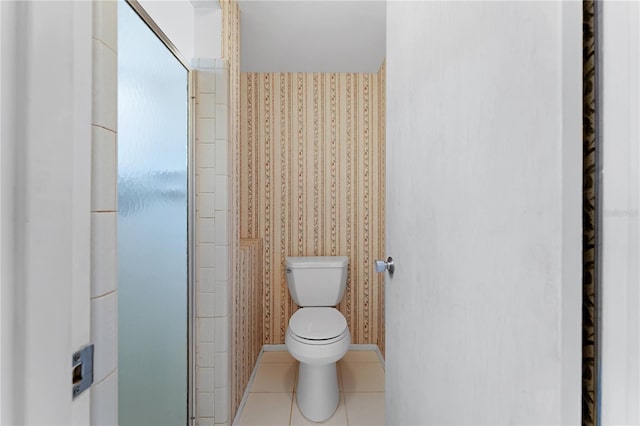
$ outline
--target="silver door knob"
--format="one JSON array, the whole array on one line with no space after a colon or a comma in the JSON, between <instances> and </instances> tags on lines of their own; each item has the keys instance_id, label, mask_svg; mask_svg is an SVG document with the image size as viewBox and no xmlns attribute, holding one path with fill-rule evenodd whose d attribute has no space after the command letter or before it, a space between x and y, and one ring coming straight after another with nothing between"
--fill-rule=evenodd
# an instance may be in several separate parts
<instances>
[{"instance_id":1,"label":"silver door knob","mask_svg":"<svg viewBox=\"0 0 640 426\"><path fill-rule=\"evenodd\" d=\"M388 257L386 261L382 260L375 260L374 263L376 272L383 272L388 271L390 276L392 276L394 272L395 267L394 266L394 262L392 258L393 257Z\"/></svg>"}]
</instances>

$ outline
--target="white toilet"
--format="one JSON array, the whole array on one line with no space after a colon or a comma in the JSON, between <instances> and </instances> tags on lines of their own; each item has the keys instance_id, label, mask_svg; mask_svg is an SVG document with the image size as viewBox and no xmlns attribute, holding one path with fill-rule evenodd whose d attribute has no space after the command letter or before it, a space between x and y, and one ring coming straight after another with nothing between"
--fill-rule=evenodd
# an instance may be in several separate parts
<instances>
[{"instance_id":1,"label":"white toilet","mask_svg":"<svg viewBox=\"0 0 640 426\"><path fill-rule=\"evenodd\" d=\"M346 354L351 342L351 338L346 319L335 307L342 298L346 287L348 264L348 256L312 256L310 257L288 257L286 261L287 281L292 299L301 307L290 319L285 339L286 346L290 354L300 362L296 393L297 404L302 414L308 419L315 422L321 422L331 417L337 408L339 401L339 388L337 379L336 362Z\"/></svg>"}]
</instances>

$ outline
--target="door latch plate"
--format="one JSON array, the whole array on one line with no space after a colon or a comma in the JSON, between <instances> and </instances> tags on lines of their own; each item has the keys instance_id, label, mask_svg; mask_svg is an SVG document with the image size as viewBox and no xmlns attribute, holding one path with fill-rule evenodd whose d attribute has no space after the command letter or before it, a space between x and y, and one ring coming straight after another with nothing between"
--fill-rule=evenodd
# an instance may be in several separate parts
<instances>
[{"instance_id":1,"label":"door latch plate","mask_svg":"<svg viewBox=\"0 0 640 426\"><path fill-rule=\"evenodd\" d=\"M93 382L93 363L94 345L92 344L84 347L73 354L72 359L72 399L74 399L80 395L83 391L90 387Z\"/></svg>"}]
</instances>

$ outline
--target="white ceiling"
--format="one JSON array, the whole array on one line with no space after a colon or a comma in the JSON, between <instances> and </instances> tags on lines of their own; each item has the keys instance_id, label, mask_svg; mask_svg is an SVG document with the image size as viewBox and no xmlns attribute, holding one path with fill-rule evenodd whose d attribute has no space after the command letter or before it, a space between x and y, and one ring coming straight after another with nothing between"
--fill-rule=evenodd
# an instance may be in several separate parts
<instances>
[{"instance_id":1,"label":"white ceiling","mask_svg":"<svg viewBox=\"0 0 640 426\"><path fill-rule=\"evenodd\" d=\"M246 72L377 72L385 56L386 46L386 2L382 0L343 1L329 0L304 0L285 1L263 0L238 0L241 11L241 71Z\"/></svg>"}]
</instances>

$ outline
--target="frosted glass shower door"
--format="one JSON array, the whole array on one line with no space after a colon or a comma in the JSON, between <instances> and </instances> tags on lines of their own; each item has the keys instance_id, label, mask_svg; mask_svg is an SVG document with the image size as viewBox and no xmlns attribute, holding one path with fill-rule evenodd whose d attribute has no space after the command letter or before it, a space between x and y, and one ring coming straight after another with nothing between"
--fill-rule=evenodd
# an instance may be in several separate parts
<instances>
[{"instance_id":1,"label":"frosted glass shower door","mask_svg":"<svg viewBox=\"0 0 640 426\"><path fill-rule=\"evenodd\" d=\"M120 1L118 5L118 292L118 365L119 373L118 400L120 425L185 425L187 421L188 355L188 234L187 230L188 92L188 72L126 2Z\"/></svg>"}]
</instances>

